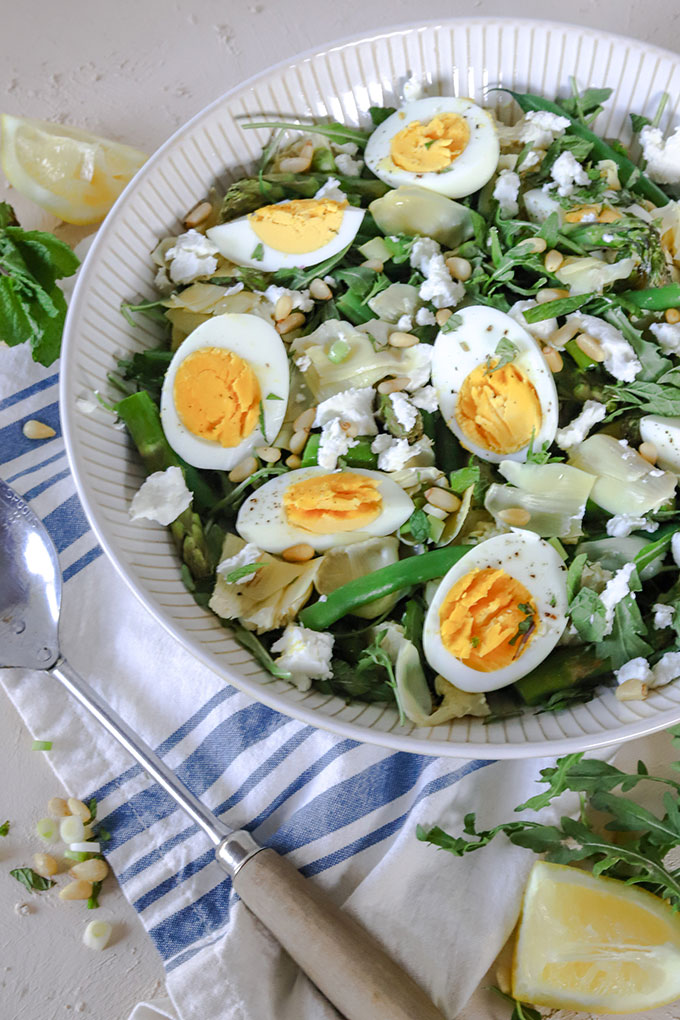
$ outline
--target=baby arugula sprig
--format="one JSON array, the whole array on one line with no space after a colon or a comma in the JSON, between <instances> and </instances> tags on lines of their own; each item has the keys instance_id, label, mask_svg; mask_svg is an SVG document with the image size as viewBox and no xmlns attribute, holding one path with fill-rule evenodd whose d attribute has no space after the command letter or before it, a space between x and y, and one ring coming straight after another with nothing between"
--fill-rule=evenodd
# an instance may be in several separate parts
<instances>
[{"instance_id":1,"label":"baby arugula sprig","mask_svg":"<svg viewBox=\"0 0 680 1020\"><path fill-rule=\"evenodd\" d=\"M638 885L666 900L674 910L680 909L680 868L670 868L664 863L669 851L680 845L680 782L673 779L650 775L644 763L639 760L636 773L626 773L602 760L584 758L583 752L559 758L554 767L542 769L540 781L549 787L514 810L540 810L565 791L577 792L581 799L580 818L562 817L558 825L546 825L529 819L502 823L488 830L477 830L475 813L465 815L463 836L452 836L437 826L427 829L418 825L417 838L460 856L483 848L501 832L514 844L546 855L546 860L559 864L590 863L594 874L620 879L631 885ZM646 781L667 786L663 798L663 814L656 814L625 795ZM680 725L668 730L676 747L680 748ZM600 813L597 823L593 822L589 808ZM680 772L680 761L671 766Z\"/></svg>"},{"instance_id":2,"label":"baby arugula sprig","mask_svg":"<svg viewBox=\"0 0 680 1020\"><path fill-rule=\"evenodd\" d=\"M0 202L0 339L11 347L29 341L34 360L48 367L58 358L66 313L66 302L56 280L74 275L79 265L79 260L68 246L50 233L35 230L27 232L19 226L12 208L8 203Z\"/></svg>"}]
</instances>

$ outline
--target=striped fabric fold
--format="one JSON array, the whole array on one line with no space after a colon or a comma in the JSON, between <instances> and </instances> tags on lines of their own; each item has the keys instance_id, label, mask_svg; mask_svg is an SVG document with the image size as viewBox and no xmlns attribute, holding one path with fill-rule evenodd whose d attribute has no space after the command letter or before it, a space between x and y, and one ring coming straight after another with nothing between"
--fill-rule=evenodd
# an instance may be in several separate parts
<instances>
[{"instance_id":1,"label":"striped fabric fold","mask_svg":"<svg viewBox=\"0 0 680 1020\"><path fill-rule=\"evenodd\" d=\"M199 664L148 616L102 555L75 492L60 433L56 373L32 364L23 349L2 352L8 366L0 382L0 475L32 504L56 543L64 576L62 647L71 660L149 742L195 794L201 797L230 826L248 828L259 841L290 857L306 876L323 884L338 902L345 902L429 990L448 1017L459 1013L513 924L527 861L522 851L505 851L501 870L493 850L480 863L449 859L414 840L416 822L441 821L457 826L471 807L497 811L527 794L539 764L438 759L390 751L332 735L286 717L244 695ZM166 965L169 990L180 1018L187 1020L336 1018L334 1012L236 898L204 835L146 775L57 688L40 686L37 676L9 670L2 673L4 686L33 731L55 743L49 760L68 789L79 796L96 796L103 825L112 835L105 853ZM40 441L25 439L22 424L34 418L53 426L55 437ZM463 928L450 923L453 908L472 921ZM443 943L452 965L442 968L438 963Z\"/></svg>"}]
</instances>

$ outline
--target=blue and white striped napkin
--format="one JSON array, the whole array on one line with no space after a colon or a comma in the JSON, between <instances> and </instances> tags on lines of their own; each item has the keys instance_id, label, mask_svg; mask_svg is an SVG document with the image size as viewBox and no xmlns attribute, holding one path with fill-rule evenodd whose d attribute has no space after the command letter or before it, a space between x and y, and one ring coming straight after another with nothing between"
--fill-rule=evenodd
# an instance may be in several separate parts
<instances>
[{"instance_id":1,"label":"blue and white striped napkin","mask_svg":"<svg viewBox=\"0 0 680 1020\"><path fill-rule=\"evenodd\" d=\"M71 662L143 736L190 787L231 826L249 828L257 840L281 852L368 927L429 992L448 1018L458 1016L512 929L532 855L504 843L460 860L415 841L415 825L437 822L456 832L466 812L476 809L484 826L499 821L534 790L541 761L498 763L434 758L395 752L340 738L290 719L250 699L197 662L146 613L101 553L76 496L60 435L57 372L35 366L24 348L0 350L0 475L30 502L56 542L64 575L62 647ZM113 836L106 852L122 886L165 963L169 993L180 1020L336 1020L336 1013L235 897L204 836L59 686L39 674L5 669L1 682L36 736L54 741L49 760L70 793L98 799L100 817ZM57 436L41 442L25 439L21 426L31 417L53 426Z\"/></svg>"}]
</instances>

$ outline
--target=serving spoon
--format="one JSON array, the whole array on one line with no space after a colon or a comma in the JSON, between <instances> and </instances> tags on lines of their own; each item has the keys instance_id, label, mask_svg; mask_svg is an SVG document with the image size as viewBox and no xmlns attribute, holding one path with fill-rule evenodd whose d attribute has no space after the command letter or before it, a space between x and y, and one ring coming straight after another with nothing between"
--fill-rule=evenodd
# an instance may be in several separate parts
<instances>
[{"instance_id":1,"label":"serving spoon","mask_svg":"<svg viewBox=\"0 0 680 1020\"><path fill-rule=\"evenodd\" d=\"M321 991L348 1020L445 1020L441 1013L421 989L356 921L336 906L324 893L272 849L260 847L246 830L231 830L197 799L140 737L114 712L68 663L59 650L59 623L62 581L56 549L41 520L11 487L0 480L0 666L42 670L63 685L139 763L207 835L214 847L216 860L231 877L235 891Z\"/></svg>"}]
</instances>

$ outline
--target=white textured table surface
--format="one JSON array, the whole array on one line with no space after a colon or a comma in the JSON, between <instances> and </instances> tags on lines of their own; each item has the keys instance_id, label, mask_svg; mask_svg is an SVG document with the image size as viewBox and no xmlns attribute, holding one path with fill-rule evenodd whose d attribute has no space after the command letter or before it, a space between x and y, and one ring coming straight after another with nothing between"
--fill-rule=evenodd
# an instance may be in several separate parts
<instances>
[{"instance_id":1,"label":"white textured table surface","mask_svg":"<svg viewBox=\"0 0 680 1020\"><path fill-rule=\"evenodd\" d=\"M497 0L432 0L417 7L405 0L250 0L120 0L115 4L84 0L47 4L37 0L26 0L21 4L5 5L0 43L0 94L5 112L70 122L152 152L173 130L217 96L246 77L295 53L342 37L411 21L418 13L427 20L467 15L508 15L566 20L676 48L680 8L660 0L625 5L616 0L579 0L568 6L552 0ZM88 952L79 941L86 919L82 905L32 897L7 875L10 868L27 864L35 847L34 824L45 812L46 799L60 791L43 755L30 751L31 739L11 706L0 693L0 820L13 819L11 837L0 842L0 1017L4 1020L125 1020L136 1001L160 993L163 971L153 948L123 896L109 883L100 914L115 922L114 946L104 955ZM28 208L0 179L0 198L12 201L24 221ZM649 1014L660 1020L678 1020L680 1005ZM33 223L51 227L52 220L33 211ZM30 901L30 913L16 913L16 906Z\"/></svg>"}]
</instances>

